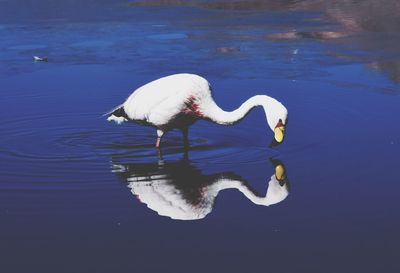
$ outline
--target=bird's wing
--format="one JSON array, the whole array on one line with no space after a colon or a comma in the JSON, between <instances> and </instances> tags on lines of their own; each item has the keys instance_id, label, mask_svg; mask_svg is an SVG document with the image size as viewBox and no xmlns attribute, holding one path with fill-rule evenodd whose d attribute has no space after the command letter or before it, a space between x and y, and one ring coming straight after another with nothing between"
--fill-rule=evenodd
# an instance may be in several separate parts
<instances>
[{"instance_id":1,"label":"bird's wing","mask_svg":"<svg viewBox=\"0 0 400 273\"><path fill-rule=\"evenodd\" d=\"M111 114L116 110L123 106L123 104L121 104L117 106L113 108L113 109L102 115L102 117L107 116Z\"/></svg>"}]
</instances>

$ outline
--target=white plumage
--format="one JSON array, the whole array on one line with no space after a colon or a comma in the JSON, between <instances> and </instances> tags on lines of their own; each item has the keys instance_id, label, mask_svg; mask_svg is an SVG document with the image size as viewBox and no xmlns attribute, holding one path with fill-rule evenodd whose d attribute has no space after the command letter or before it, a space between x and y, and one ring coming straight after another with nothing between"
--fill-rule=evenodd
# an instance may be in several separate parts
<instances>
[{"instance_id":1,"label":"white plumage","mask_svg":"<svg viewBox=\"0 0 400 273\"><path fill-rule=\"evenodd\" d=\"M131 94L125 102L111 111L108 120L120 123L127 121L133 121L157 128L157 140L156 147L159 147L161 138L165 133L172 129L177 128L182 130L184 136L185 144L187 144L187 137L188 127L193 124L196 120L203 119L211 121L219 124L228 125L233 124L239 121L255 106L262 106L265 112L268 125L275 133L275 140L280 143L283 139L283 134L287 119L287 110L280 102L266 95L259 95L250 98L237 109L233 111L229 112L224 111L214 102L209 82L205 79L197 75L191 74L174 74L148 83L137 89ZM276 127L281 133L281 137L277 136Z\"/></svg>"},{"instance_id":2,"label":"white plumage","mask_svg":"<svg viewBox=\"0 0 400 273\"><path fill-rule=\"evenodd\" d=\"M171 182L165 179L154 180L150 183L133 181L128 180L128 186L131 190L132 194L136 195L142 203L146 204L151 210L156 211L159 215L168 217L179 220L195 220L203 218L212 211L216 198L221 190L236 189L246 196L253 204L264 206L269 206L280 202L287 198L289 193L287 184L281 185L273 174L268 183L267 191L265 196L259 196L252 191L241 181L221 178L217 180L211 185L202 189L203 195L196 205L195 205L185 198L179 190L177 190Z\"/></svg>"},{"instance_id":3,"label":"white plumage","mask_svg":"<svg viewBox=\"0 0 400 273\"><path fill-rule=\"evenodd\" d=\"M176 163L142 164L123 165L119 164L113 164L113 172L120 175L128 182L128 186L133 194L150 209L156 212L160 215L180 220L194 220L201 219L207 216L213 209L216 199L220 192L224 190L235 189L239 191L254 204L264 206L268 206L276 204L284 200L289 194L289 182L286 176L286 172L282 163L274 160L275 172L269 179L267 190L265 195L261 195L250 188L246 181L234 174L226 173L207 175L203 174L189 163L190 161L185 160ZM180 169L182 173L178 173Z\"/></svg>"}]
</instances>

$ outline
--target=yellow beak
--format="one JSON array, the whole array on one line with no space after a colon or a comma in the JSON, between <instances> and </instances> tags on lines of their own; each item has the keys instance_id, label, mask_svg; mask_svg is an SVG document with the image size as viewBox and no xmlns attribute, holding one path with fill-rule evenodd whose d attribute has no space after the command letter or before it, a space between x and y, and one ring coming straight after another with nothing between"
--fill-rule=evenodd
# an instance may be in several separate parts
<instances>
[{"instance_id":1,"label":"yellow beak","mask_svg":"<svg viewBox=\"0 0 400 273\"><path fill-rule=\"evenodd\" d=\"M274 137L277 142L280 143L282 142L284 138L285 128L284 126L279 126L274 129Z\"/></svg>"},{"instance_id":2,"label":"yellow beak","mask_svg":"<svg viewBox=\"0 0 400 273\"><path fill-rule=\"evenodd\" d=\"M283 165L280 164L275 167L275 175L278 181L284 181L282 180L286 179L285 168L284 169Z\"/></svg>"}]
</instances>

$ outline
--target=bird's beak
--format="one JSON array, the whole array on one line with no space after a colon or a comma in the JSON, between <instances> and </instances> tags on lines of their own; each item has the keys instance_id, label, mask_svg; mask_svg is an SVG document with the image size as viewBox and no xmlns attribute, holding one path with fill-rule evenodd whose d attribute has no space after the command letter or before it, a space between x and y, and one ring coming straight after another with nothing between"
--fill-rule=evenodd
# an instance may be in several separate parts
<instances>
[{"instance_id":1,"label":"bird's beak","mask_svg":"<svg viewBox=\"0 0 400 273\"><path fill-rule=\"evenodd\" d=\"M285 129L284 125L280 126L277 126L274 130L274 139L279 143L281 143L283 141L284 137Z\"/></svg>"},{"instance_id":2,"label":"bird's beak","mask_svg":"<svg viewBox=\"0 0 400 273\"><path fill-rule=\"evenodd\" d=\"M285 126L283 124L279 124L275 127L274 132L274 138L272 142L269 147L272 148L282 143L285 135Z\"/></svg>"},{"instance_id":3,"label":"bird's beak","mask_svg":"<svg viewBox=\"0 0 400 273\"><path fill-rule=\"evenodd\" d=\"M285 176L285 171L283 165L280 164L276 166L275 169L275 175L278 180L283 180Z\"/></svg>"},{"instance_id":4,"label":"bird's beak","mask_svg":"<svg viewBox=\"0 0 400 273\"><path fill-rule=\"evenodd\" d=\"M271 159L271 161L273 164L275 168L275 176L277 180L278 180L280 185L283 186L286 184L288 184L287 175L286 177L286 172L284 164L280 161L275 159Z\"/></svg>"}]
</instances>

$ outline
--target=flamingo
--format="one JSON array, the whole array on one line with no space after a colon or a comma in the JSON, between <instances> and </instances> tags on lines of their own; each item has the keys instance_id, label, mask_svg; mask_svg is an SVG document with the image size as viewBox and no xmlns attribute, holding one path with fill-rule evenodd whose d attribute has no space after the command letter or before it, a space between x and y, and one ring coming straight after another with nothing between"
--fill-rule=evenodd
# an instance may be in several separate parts
<instances>
[{"instance_id":1,"label":"flamingo","mask_svg":"<svg viewBox=\"0 0 400 273\"><path fill-rule=\"evenodd\" d=\"M168 131L176 128L182 130L185 148L188 144L188 128L195 122L201 119L206 120L223 125L231 125L241 121L255 106L262 106L264 110L268 126L274 133L274 139L270 146L272 147L282 143L285 133L285 129L287 122L288 111L280 102L273 98L265 95L257 95L250 98L234 111L224 111L214 101L212 95L212 89L210 83L200 75L183 73L168 76L152 81L138 88L121 104L105 115L110 115L106 120L113 121L119 124L128 121L133 121L137 123L154 127L157 129L157 134L156 147L160 149L161 139Z\"/></svg>"}]
</instances>

